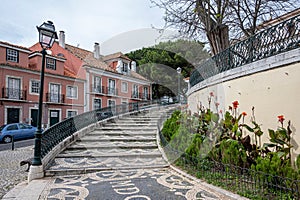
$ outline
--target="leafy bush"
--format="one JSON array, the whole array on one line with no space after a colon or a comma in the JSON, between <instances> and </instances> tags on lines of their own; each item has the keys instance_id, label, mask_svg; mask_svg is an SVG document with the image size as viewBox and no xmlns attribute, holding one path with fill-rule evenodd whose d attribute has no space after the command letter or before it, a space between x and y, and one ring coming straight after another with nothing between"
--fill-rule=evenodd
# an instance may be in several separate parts
<instances>
[{"instance_id":1,"label":"leafy bush","mask_svg":"<svg viewBox=\"0 0 300 200\"><path fill-rule=\"evenodd\" d=\"M179 121L181 113L179 110L177 110L173 112L171 117L165 121L162 129L162 133L166 140L169 141L170 141L172 137L176 132L179 129L180 125Z\"/></svg>"}]
</instances>

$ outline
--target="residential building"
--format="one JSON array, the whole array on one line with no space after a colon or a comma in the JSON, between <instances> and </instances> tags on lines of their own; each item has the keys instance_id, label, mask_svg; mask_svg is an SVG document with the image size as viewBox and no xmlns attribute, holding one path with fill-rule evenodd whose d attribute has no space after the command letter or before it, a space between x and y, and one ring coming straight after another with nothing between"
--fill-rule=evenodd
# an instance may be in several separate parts
<instances>
[{"instance_id":1,"label":"residential building","mask_svg":"<svg viewBox=\"0 0 300 200\"><path fill-rule=\"evenodd\" d=\"M40 78L40 74L42 59L42 54L38 51L32 51L31 49L11 44L4 42L0 42L0 85L2 90L0 97L0 124L19 122L28 123L36 126L37 120L39 94ZM79 91L83 91L85 80L77 78L71 71L64 67L64 64L66 60L63 56L58 55L48 54L46 58L43 104L43 116L42 127L46 128L66 118L84 112L84 102L83 95L79 95Z\"/></svg>"},{"instance_id":2,"label":"residential building","mask_svg":"<svg viewBox=\"0 0 300 200\"><path fill-rule=\"evenodd\" d=\"M55 42L52 48L47 52L45 69L42 128L47 128L64 119L84 112L100 108L128 103L149 100L151 99L151 82L136 72L136 63L121 53L120 52L106 56L100 55L100 45L95 43L93 52L70 45L65 43L65 34L62 30L59 35L59 42ZM38 43L29 48L19 46L5 42L0 42L0 86L2 90L0 96L0 125L8 123L19 122L29 123L36 126L37 121L40 75L42 57L40 44Z\"/></svg>"}]
</instances>

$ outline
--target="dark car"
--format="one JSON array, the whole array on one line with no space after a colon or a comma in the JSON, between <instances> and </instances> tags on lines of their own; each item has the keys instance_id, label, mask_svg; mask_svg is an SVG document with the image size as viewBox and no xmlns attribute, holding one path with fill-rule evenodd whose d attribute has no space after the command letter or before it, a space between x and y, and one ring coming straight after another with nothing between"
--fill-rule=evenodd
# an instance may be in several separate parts
<instances>
[{"instance_id":1,"label":"dark car","mask_svg":"<svg viewBox=\"0 0 300 200\"><path fill-rule=\"evenodd\" d=\"M1 141L5 143L9 143L12 141L12 137L15 139L13 140L26 139L33 138L37 128L27 124L19 123L14 123L10 124L7 124L0 127L0 141Z\"/></svg>"}]
</instances>

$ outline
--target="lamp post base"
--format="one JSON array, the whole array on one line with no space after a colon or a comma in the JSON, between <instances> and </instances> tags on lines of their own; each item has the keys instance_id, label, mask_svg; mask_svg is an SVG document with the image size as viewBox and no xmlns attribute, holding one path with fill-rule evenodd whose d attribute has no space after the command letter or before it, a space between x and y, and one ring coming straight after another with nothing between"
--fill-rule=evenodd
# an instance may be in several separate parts
<instances>
[{"instance_id":1,"label":"lamp post base","mask_svg":"<svg viewBox=\"0 0 300 200\"><path fill-rule=\"evenodd\" d=\"M44 177L44 173L43 166L41 165L37 166L30 166L30 169L28 175L28 182L30 182L35 179L39 179Z\"/></svg>"}]
</instances>

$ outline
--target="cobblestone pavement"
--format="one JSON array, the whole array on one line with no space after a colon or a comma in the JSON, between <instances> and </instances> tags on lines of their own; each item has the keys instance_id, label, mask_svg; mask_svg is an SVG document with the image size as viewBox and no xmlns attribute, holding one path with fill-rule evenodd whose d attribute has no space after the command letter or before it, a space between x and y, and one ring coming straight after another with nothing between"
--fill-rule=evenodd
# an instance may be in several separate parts
<instances>
[{"instance_id":1,"label":"cobblestone pavement","mask_svg":"<svg viewBox=\"0 0 300 200\"><path fill-rule=\"evenodd\" d=\"M27 179L28 172L25 172L27 168L27 164L26 166L20 166L20 161L27 159L33 156L33 146L29 146L29 147L20 148L16 149L13 152L12 150L0 151L0 199L11 189L16 185L23 181Z\"/></svg>"}]
</instances>

